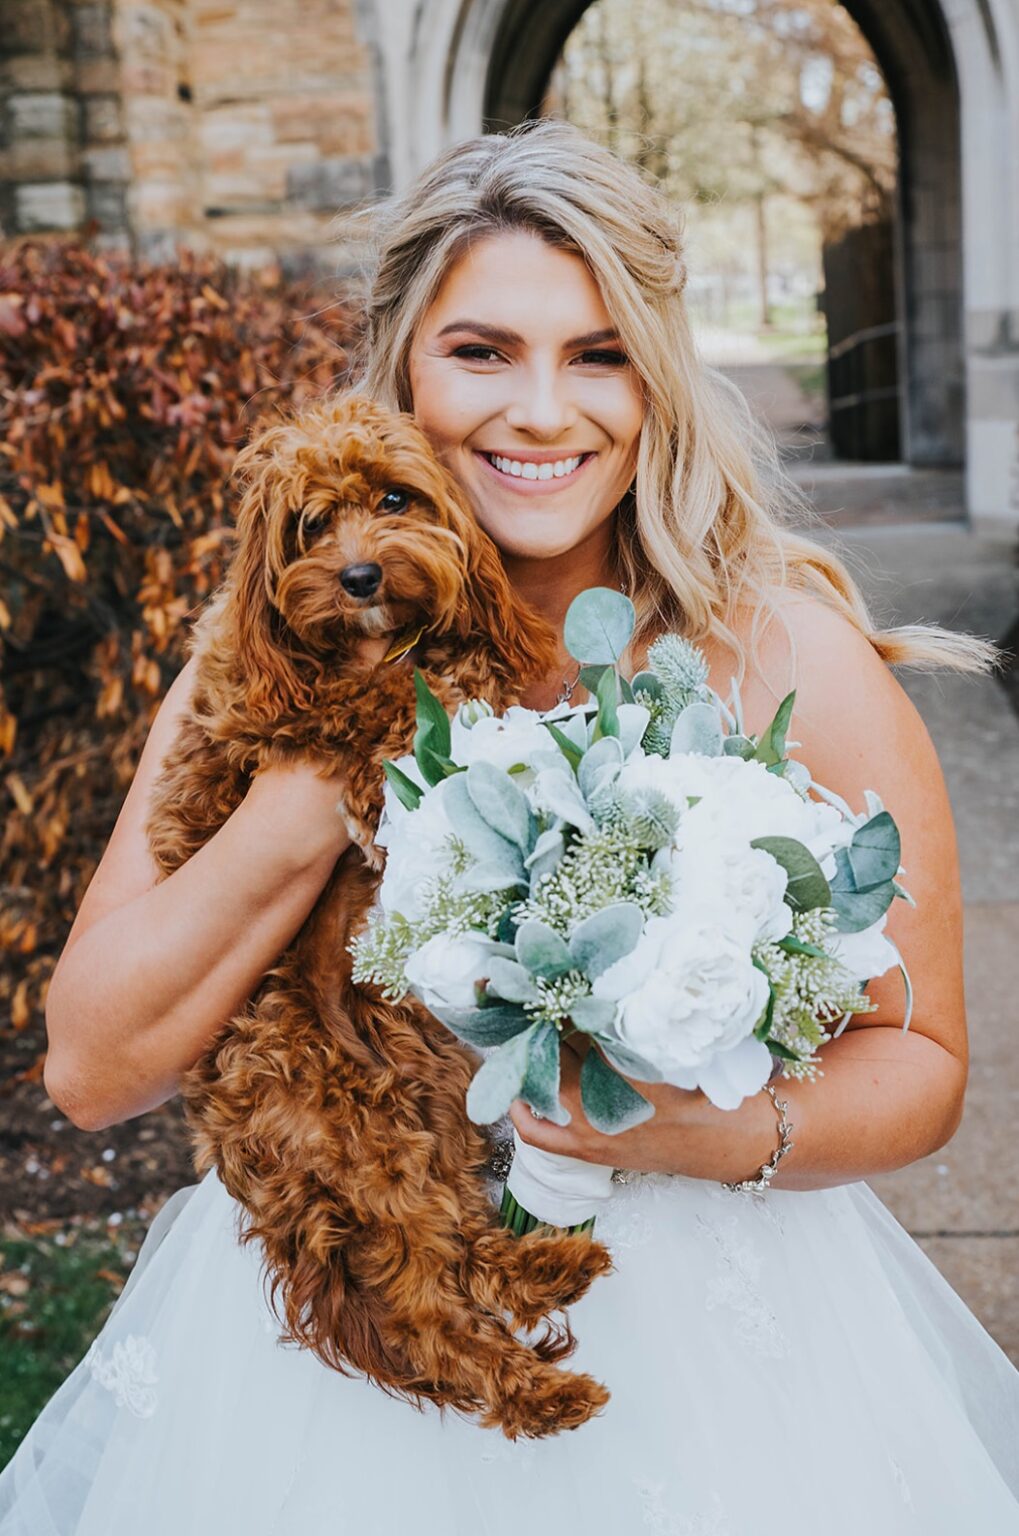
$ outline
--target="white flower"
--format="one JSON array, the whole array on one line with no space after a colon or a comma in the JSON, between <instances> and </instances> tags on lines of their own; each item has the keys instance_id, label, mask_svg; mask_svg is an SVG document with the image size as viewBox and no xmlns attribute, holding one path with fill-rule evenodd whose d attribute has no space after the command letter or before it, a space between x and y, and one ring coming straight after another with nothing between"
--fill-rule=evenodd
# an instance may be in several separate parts
<instances>
[{"instance_id":1,"label":"white flower","mask_svg":"<svg viewBox=\"0 0 1019 1536\"><path fill-rule=\"evenodd\" d=\"M787 873L769 853L733 839L705 837L696 833L686 839L683 849L665 848L655 855L651 868L668 872L672 885L672 912L693 921L711 911L730 932L739 933L748 948L756 942L777 942L790 932L793 912L785 900Z\"/></svg>"},{"instance_id":2,"label":"white flower","mask_svg":"<svg viewBox=\"0 0 1019 1536\"><path fill-rule=\"evenodd\" d=\"M768 1002L768 979L752 964L748 946L711 915L700 921L687 915L651 918L634 950L603 972L594 982L593 995L619 1003L613 1033L632 1051L658 1069L666 1081L683 1088L699 1087L721 1108L735 1108L745 1094L763 1087L771 1068L770 1052L751 1035ZM722 1059L738 1047L741 1053L723 1066Z\"/></svg>"},{"instance_id":3,"label":"white flower","mask_svg":"<svg viewBox=\"0 0 1019 1536\"><path fill-rule=\"evenodd\" d=\"M483 760L507 772L519 764L530 765L535 753L546 752L554 745L548 731L540 724L541 715L521 706L510 706L503 716L484 715L468 726L459 714L453 719L451 756L457 764L468 766Z\"/></svg>"},{"instance_id":4,"label":"white flower","mask_svg":"<svg viewBox=\"0 0 1019 1536\"><path fill-rule=\"evenodd\" d=\"M455 828L446 811L446 794L453 779L445 779L425 793L417 809L409 812L396 801L396 811L390 812L388 797L393 793L387 785L387 805L377 841L388 849L386 868L378 892L378 902L387 917L399 912L407 921L416 921L426 914L421 894L423 885L449 866L449 841L455 834ZM402 759L398 765L404 768L408 759Z\"/></svg>"},{"instance_id":5,"label":"white flower","mask_svg":"<svg viewBox=\"0 0 1019 1536\"><path fill-rule=\"evenodd\" d=\"M887 911L878 921L861 931L853 933L832 932L824 938L825 950L839 961L854 979L863 983L881 976L889 969L901 963L901 957L896 947L883 933L888 917Z\"/></svg>"},{"instance_id":6,"label":"white flower","mask_svg":"<svg viewBox=\"0 0 1019 1536\"><path fill-rule=\"evenodd\" d=\"M412 990L430 1010L469 1009L476 1006L477 999L474 982L485 977L492 952L492 943L483 936L466 935L453 938L441 934L433 937L410 955L405 966L405 975Z\"/></svg>"}]
</instances>

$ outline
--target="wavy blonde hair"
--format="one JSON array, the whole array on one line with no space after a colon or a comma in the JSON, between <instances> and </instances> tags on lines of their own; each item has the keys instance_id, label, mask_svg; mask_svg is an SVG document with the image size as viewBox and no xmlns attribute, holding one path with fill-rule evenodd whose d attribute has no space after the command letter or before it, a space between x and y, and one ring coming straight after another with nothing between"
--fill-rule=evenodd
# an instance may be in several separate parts
<instances>
[{"instance_id":1,"label":"wavy blonde hair","mask_svg":"<svg viewBox=\"0 0 1019 1536\"><path fill-rule=\"evenodd\" d=\"M756 421L739 390L697 356L683 295L686 278L682 219L639 171L566 122L545 118L457 143L435 158L403 196L380 200L342 218L347 230L368 236L374 259L368 280L366 328L352 386L394 409L412 410L408 363L412 339L447 272L472 243L504 231L526 230L585 260L642 385L645 403L635 480L615 511L618 568L636 602L638 647L665 629L678 629L695 642L715 636L733 648L743 675L747 656L733 625L737 609L753 605L752 649L778 589L812 592L854 624L888 664L980 671L992 666L998 652L989 642L929 624L877 629L854 578L839 557L791 526L808 515L801 496L780 469L775 443Z\"/></svg>"}]
</instances>

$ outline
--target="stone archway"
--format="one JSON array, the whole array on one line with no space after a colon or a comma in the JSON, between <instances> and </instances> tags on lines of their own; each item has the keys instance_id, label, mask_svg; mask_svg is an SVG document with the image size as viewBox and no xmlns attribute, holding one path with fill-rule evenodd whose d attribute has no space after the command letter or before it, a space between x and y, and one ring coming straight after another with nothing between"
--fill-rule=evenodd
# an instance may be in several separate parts
<instances>
[{"instance_id":1,"label":"stone archway","mask_svg":"<svg viewBox=\"0 0 1019 1536\"><path fill-rule=\"evenodd\" d=\"M875 51L897 109L902 160L899 272L904 341L901 373L905 459L915 465L959 464L965 457L969 511L979 517L1017 522L1016 423L1019 412L1019 170L1009 150L1019 124L1019 7L1014 0L843 0ZM444 145L479 132L504 128L535 113L555 57L591 0L402 0L410 28L403 46L390 44L387 71L395 180L399 186Z\"/></svg>"}]
</instances>

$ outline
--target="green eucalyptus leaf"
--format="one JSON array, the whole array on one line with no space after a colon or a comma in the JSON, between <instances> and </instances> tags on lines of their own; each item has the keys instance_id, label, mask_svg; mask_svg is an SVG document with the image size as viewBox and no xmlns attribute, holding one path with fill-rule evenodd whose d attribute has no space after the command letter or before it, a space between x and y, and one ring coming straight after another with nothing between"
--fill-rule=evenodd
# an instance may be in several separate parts
<instances>
[{"instance_id":1,"label":"green eucalyptus leaf","mask_svg":"<svg viewBox=\"0 0 1019 1536\"><path fill-rule=\"evenodd\" d=\"M555 723L548 721L542 721L544 725L568 762L573 771L576 772L584 752L584 748L579 746L562 730Z\"/></svg>"},{"instance_id":2,"label":"green eucalyptus leaf","mask_svg":"<svg viewBox=\"0 0 1019 1536\"><path fill-rule=\"evenodd\" d=\"M833 890L831 904L837 913L835 927L838 932L858 932L869 927L883 916L894 898L893 882L889 881L881 885L871 887L864 891Z\"/></svg>"},{"instance_id":3,"label":"green eucalyptus leaf","mask_svg":"<svg viewBox=\"0 0 1019 1536\"><path fill-rule=\"evenodd\" d=\"M531 1018L521 1007L504 1004L492 1004L486 1007L470 1010L433 1010L436 1016L459 1039L470 1045L483 1048L501 1045L531 1027Z\"/></svg>"},{"instance_id":4,"label":"green eucalyptus leaf","mask_svg":"<svg viewBox=\"0 0 1019 1536\"><path fill-rule=\"evenodd\" d=\"M641 908L634 903L622 902L612 904L592 914L577 925L570 937L569 948L575 966L586 973L592 980L617 961L632 951L643 931L644 917Z\"/></svg>"},{"instance_id":5,"label":"green eucalyptus leaf","mask_svg":"<svg viewBox=\"0 0 1019 1536\"><path fill-rule=\"evenodd\" d=\"M601 1057L597 1049L591 1048L585 1057L581 1070L581 1095L584 1112L590 1124L604 1134L618 1134L648 1120L654 1113L654 1106Z\"/></svg>"},{"instance_id":6,"label":"green eucalyptus leaf","mask_svg":"<svg viewBox=\"0 0 1019 1536\"><path fill-rule=\"evenodd\" d=\"M826 951L818 946L807 942L802 941L790 933L777 942L777 947L790 954L799 954L816 958L826 958Z\"/></svg>"},{"instance_id":7,"label":"green eucalyptus leaf","mask_svg":"<svg viewBox=\"0 0 1019 1536\"><path fill-rule=\"evenodd\" d=\"M635 623L635 610L631 601L620 592L607 588L593 588L580 593L569 606L564 623L564 642L569 653L581 664L613 666L622 654L632 635Z\"/></svg>"},{"instance_id":8,"label":"green eucalyptus leaf","mask_svg":"<svg viewBox=\"0 0 1019 1536\"><path fill-rule=\"evenodd\" d=\"M529 810L526 797L508 775L491 763L480 761L471 765L466 772L466 782L470 797L480 816L501 836L518 847L523 855L529 851L530 839Z\"/></svg>"},{"instance_id":9,"label":"green eucalyptus leaf","mask_svg":"<svg viewBox=\"0 0 1019 1536\"><path fill-rule=\"evenodd\" d=\"M682 753L693 753L713 757L722 755L724 738L717 709L705 701L695 701L684 708L677 717L672 730L669 755L673 756Z\"/></svg>"},{"instance_id":10,"label":"green eucalyptus leaf","mask_svg":"<svg viewBox=\"0 0 1019 1536\"><path fill-rule=\"evenodd\" d=\"M624 703L632 705L636 702L634 693L631 683L624 677L620 675L619 682L620 692L621 698Z\"/></svg>"},{"instance_id":11,"label":"green eucalyptus leaf","mask_svg":"<svg viewBox=\"0 0 1019 1536\"><path fill-rule=\"evenodd\" d=\"M561 1103L559 1095L560 1075L560 1034L553 1024L545 1022L538 1026L529 1043L526 1071L520 1096L543 1116L557 1124L564 1125L570 1122L571 1116Z\"/></svg>"},{"instance_id":12,"label":"green eucalyptus leaf","mask_svg":"<svg viewBox=\"0 0 1019 1536\"><path fill-rule=\"evenodd\" d=\"M633 677L631 685L635 696L639 691L651 699L661 699L664 691L662 682L658 675L651 671L642 671Z\"/></svg>"},{"instance_id":13,"label":"green eucalyptus leaf","mask_svg":"<svg viewBox=\"0 0 1019 1536\"><path fill-rule=\"evenodd\" d=\"M417 736L437 755L448 758L451 750L451 727L449 718L443 705L433 693L420 669L414 668L416 703Z\"/></svg>"},{"instance_id":14,"label":"green eucalyptus leaf","mask_svg":"<svg viewBox=\"0 0 1019 1536\"><path fill-rule=\"evenodd\" d=\"M785 756L785 743L796 695L794 689L781 702L772 721L767 730L760 739L754 755L757 760L769 766L778 765Z\"/></svg>"},{"instance_id":15,"label":"green eucalyptus leaf","mask_svg":"<svg viewBox=\"0 0 1019 1536\"><path fill-rule=\"evenodd\" d=\"M832 892L820 866L805 845L792 838L766 836L752 840L751 846L766 851L785 869L787 876L786 900L795 910L809 910L832 905Z\"/></svg>"},{"instance_id":16,"label":"green eucalyptus leaf","mask_svg":"<svg viewBox=\"0 0 1019 1536\"><path fill-rule=\"evenodd\" d=\"M771 1055L782 1060L795 1062L802 1059L798 1054L779 1042L774 1040L769 1039L765 1042Z\"/></svg>"},{"instance_id":17,"label":"green eucalyptus leaf","mask_svg":"<svg viewBox=\"0 0 1019 1536\"><path fill-rule=\"evenodd\" d=\"M487 990L507 1002L519 1004L539 1002L540 995L534 981L525 968L517 961L495 956L488 963Z\"/></svg>"},{"instance_id":18,"label":"green eucalyptus leaf","mask_svg":"<svg viewBox=\"0 0 1019 1536\"><path fill-rule=\"evenodd\" d=\"M618 687L615 669L606 669L596 691L598 710L596 733L596 740L605 737L615 737L619 735L618 709Z\"/></svg>"},{"instance_id":19,"label":"green eucalyptus leaf","mask_svg":"<svg viewBox=\"0 0 1019 1536\"><path fill-rule=\"evenodd\" d=\"M566 974L572 967L570 952L563 938L546 924L536 919L529 919L522 922L517 931L515 945L516 957L520 964L532 975L548 980Z\"/></svg>"},{"instance_id":20,"label":"green eucalyptus leaf","mask_svg":"<svg viewBox=\"0 0 1019 1536\"><path fill-rule=\"evenodd\" d=\"M501 1045L482 1063L468 1089L466 1097L466 1107L470 1119L476 1123L486 1124L500 1119L508 1110L513 1100L519 1096L526 1076L530 1042L539 1025L535 1024Z\"/></svg>"},{"instance_id":21,"label":"green eucalyptus leaf","mask_svg":"<svg viewBox=\"0 0 1019 1536\"><path fill-rule=\"evenodd\" d=\"M386 779L392 787L399 801L407 810L412 811L417 809L423 796L424 791L390 760L384 760L383 769Z\"/></svg>"},{"instance_id":22,"label":"green eucalyptus leaf","mask_svg":"<svg viewBox=\"0 0 1019 1536\"><path fill-rule=\"evenodd\" d=\"M857 890L862 891L893 879L899 868L901 849L900 835L894 820L887 811L883 811L855 829L850 847L846 851Z\"/></svg>"},{"instance_id":23,"label":"green eucalyptus leaf","mask_svg":"<svg viewBox=\"0 0 1019 1536\"><path fill-rule=\"evenodd\" d=\"M578 680L592 696L596 695L598 687L605 672L613 670L612 665L601 665L581 666Z\"/></svg>"}]
</instances>

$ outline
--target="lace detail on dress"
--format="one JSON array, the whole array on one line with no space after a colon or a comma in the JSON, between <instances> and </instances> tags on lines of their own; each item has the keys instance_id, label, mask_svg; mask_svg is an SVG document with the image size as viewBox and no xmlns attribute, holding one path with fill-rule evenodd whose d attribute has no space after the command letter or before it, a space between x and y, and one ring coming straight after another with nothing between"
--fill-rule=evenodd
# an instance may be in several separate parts
<instances>
[{"instance_id":1,"label":"lace detail on dress","mask_svg":"<svg viewBox=\"0 0 1019 1536\"><path fill-rule=\"evenodd\" d=\"M732 1536L718 1494L713 1494L711 1510L689 1517L669 1512L665 1503L665 1483L637 1482L644 1525L660 1536Z\"/></svg>"},{"instance_id":2,"label":"lace detail on dress","mask_svg":"<svg viewBox=\"0 0 1019 1536\"><path fill-rule=\"evenodd\" d=\"M913 1499L908 1482L902 1469L892 1456L888 1453L888 1461L891 1468L894 1480L903 1504L907 1508L914 1509Z\"/></svg>"},{"instance_id":3,"label":"lace detail on dress","mask_svg":"<svg viewBox=\"0 0 1019 1536\"><path fill-rule=\"evenodd\" d=\"M705 1304L709 1311L722 1307L731 1308L737 1315L737 1334L742 1343L762 1358L781 1359L788 1354L788 1342L774 1314L762 1299L760 1281L763 1261L753 1239L742 1231L740 1217L734 1213L714 1224L697 1215L697 1225L711 1237L718 1249L718 1265L714 1276L708 1281Z\"/></svg>"},{"instance_id":4,"label":"lace detail on dress","mask_svg":"<svg viewBox=\"0 0 1019 1536\"><path fill-rule=\"evenodd\" d=\"M124 1407L140 1418L149 1418L156 1412L157 1398L155 1388L159 1380L156 1368L156 1352L150 1340L143 1336L129 1335L122 1340L114 1341L109 1357L105 1357L97 1339L93 1343L86 1358L93 1379L114 1395L118 1407Z\"/></svg>"},{"instance_id":5,"label":"lace detail on dress","mask_svg":"<svg viewBox=\"0 0 1019 1536\"><path fill-rule=\"evenodd\" d=\"M661 1218L660 1206L662 1193L669 1186L670 1176L665 1174L632 1172L618 1169L613 1176L613 1197L597 1218L595 1235L613 1250L632 1249L645 1246L653 1237L657 1220Z\"/></svg>"}]
</instances>

